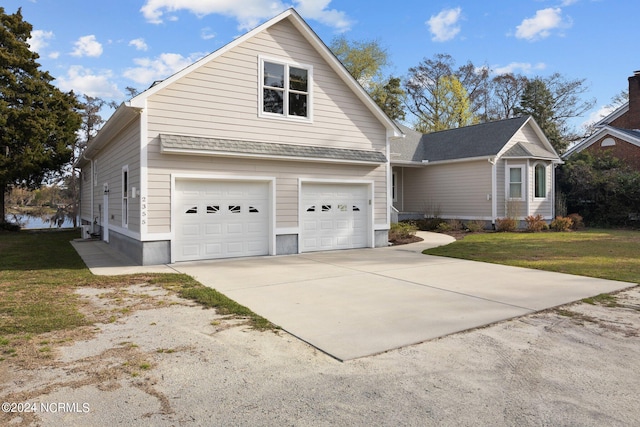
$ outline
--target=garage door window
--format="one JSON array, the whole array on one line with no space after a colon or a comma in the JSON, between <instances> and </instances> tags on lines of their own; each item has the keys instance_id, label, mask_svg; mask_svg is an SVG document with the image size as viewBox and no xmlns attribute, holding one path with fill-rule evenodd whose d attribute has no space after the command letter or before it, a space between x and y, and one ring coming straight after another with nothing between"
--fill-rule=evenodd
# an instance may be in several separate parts
<instances>
[{"instance_id":1,"label":"garage door window","mask_svg":"<svg viewBox=\"0 0 640 427\"><path fill-rule=\"evenodd\" d=\"M207 214L215 214L219 213L220 209L220 206L218 205L211 205L207 206L207 211L206 209Z\"/></svg>"}]
</instances>

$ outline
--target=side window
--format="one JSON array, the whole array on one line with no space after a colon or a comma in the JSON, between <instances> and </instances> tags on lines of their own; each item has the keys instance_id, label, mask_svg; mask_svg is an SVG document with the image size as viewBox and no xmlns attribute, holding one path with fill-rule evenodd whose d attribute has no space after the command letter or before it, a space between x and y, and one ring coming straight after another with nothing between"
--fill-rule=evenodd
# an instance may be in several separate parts
<instances>
[{"instance_id":1,"label":"side window","mask_svg":"<svg viewBox=\"0 0 640 427\"><path fill-rule=\"evenodd\" d=\"M546 183L547 179L546 174L546 167L542 164L537 164L534 169L535 189L535 198L546 198L547 196Z\"/></svg>"}]
</instances>

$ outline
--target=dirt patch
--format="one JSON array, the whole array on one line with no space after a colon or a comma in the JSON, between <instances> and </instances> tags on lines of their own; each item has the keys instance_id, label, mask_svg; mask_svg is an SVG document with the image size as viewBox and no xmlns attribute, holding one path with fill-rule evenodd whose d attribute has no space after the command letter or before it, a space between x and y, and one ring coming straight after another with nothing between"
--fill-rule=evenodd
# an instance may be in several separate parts
<instances>
[{"instance_id":1,"label":"dirt patch","mask_svg":"<svg viewBox=\"0 0 640 427\"><path fill-rule=\"evenodd\" d=\"M0 425L57 425L76 426L149 425L160 426L197 425L335 425L339 424L474 425L640 425L640 414L637 410L637 374L640 370L640 287L617 293L615 306L577 303L342 364L283 332L259 332L245 327L243 320L221 316L154 286L140 283L112 288L79 288L86 314L100 320L94 326L15 339L0 349L17 348L0 363L0 402L32 403L38 410L0 413ZM64 410L42 411L62 402Z\"/></svg>"}]
</instances>

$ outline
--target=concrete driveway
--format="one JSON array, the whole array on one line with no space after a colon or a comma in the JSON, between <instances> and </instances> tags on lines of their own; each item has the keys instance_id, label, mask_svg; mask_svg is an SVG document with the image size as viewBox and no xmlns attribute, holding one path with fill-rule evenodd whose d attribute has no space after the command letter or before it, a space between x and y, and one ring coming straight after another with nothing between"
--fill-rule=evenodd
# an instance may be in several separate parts
<instances>
[{"instance_id":1,"label":"concrete driveway","mask_svg":"<svg viewBox=\"0 0 640 427\"><path fill-rule=\"evenodd\" d=\"M297 255L189 262L156 266L134 266L103 242L73 242L74 246L92 272L99 275L128 274L143 272L180 272L192 276L205 285L213 288L271 321L293 335L341 361L367 356L546 309L584 298L629 287L635 284L477 262L421 255L423 249L450 243L454 239L442 234L419 232L425 242L395 247L311 253Z\"/></svg>"},{"instance_id":2,"label":"concrete driveway","mask_svg":"<svg viewBox=\"0 0 640 427\"><path fill-rule=\"evenodd\" d=\"M442 244L450 237L425 232L425 243L386 248L323 252L286 256L178 263L170 267L194 277L204 285L212 287L264 317L300 339L341 361L363 357L557 306L590 296L634 286L628 283L469 261L423 255L419 252L426 247Z\"/></svg>"}]
</instances>

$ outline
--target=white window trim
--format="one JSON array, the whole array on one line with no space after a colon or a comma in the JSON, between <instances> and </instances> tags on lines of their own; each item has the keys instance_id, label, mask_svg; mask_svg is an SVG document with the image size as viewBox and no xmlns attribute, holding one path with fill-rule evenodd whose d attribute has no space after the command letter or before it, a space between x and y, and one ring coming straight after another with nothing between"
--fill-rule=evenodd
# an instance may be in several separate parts
<instances>
[{"instance_id":1,"label":"white window trim","mask_svg":"<svg viewBox=\"0 0 640 427\"><path fill-rule=\"evenodd\" d=\"M122 167L121 177L122 201L122 228L128 229L129 203L130 196L129 198L130 177L128 165ZM127 177L126 184L124 177L126 172Z\"/></svg>"},{"instance_id":2,"label":"white window trim","mask_svg":"<svg viewBox=\"0 0 640 427\"><path fill-rule=\"evenodd\" d=\"M313 66L271 57L259 55L258 58L258 116L262 118L310 123L313 121ZM263 111L264 64L266 62L285 65L284 103L283 114L276 114ZM289 74L288 70L290 66L307 70L308 75L307 102L307 116L305 117L288 115Z\"/></svg>"},{"instance_id":3,"label":"white window trim","mask_svg":"<svg viewBox=\"0 0 640 427\"><path fill-rule=\"evenodd\" d=\"M507 165L507 171L505 179L506 185L506 192L508 200L521 201L526 199L526 188L525 183L526 179L525 170L525 165ZM511 185L510 176L510 169L521 169L521 184L520 182L521 190L521 197L511 197L511 193L510 189Z\"/></svg>"},{"instance_id":4,"label":"white window trim","mask_svg":"<svg viewBox=\"0 0 640 427\"><path fill-rule=\"evenodd\" d=\"M544 200L548 199L549 191L548 165L542 162L537 162L533 164L533 194L535 200ZM539 166L543 166L544 170L545 184L545 193L544 197L537 197L536 194L537 177L536 176L536 168Z\"/></svg>"}]
</instances>

